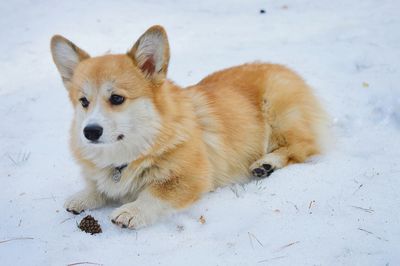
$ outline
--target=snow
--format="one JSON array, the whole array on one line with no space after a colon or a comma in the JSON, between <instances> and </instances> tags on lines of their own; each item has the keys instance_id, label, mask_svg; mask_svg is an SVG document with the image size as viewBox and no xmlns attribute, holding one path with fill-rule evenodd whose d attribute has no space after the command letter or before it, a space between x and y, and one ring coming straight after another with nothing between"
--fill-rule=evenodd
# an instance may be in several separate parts
<instances>
[{"instance_id":1,"label":"snow","mask_svg":"<svg viewBox=\"0 0 400 266\"><path fill-rule=\"evenodd\" d=\"M0 214L0 265L64 265L81 262L88 262L106 265L400 265L400 163L400 31L400 2L395 0L335 1L324 0L232 1L112 1L22 1L0 1L0 31L2 38L0 45ZM62 206L66 197L80 189L84 185L68 147L68 133L72 112L66 92L50 56L49 44L52 34L62 34L93 55L102 54L110 49L114 52L125 52L144 31L153 24L163 24L168 31L172 55L169 77L181 85L193 84L212 71L242 63L257 60L286 64L299 72L313 87L333 119L332 129L335 137L330 151L303 164L294 165L275 172L269 179L223 188L208 194L193 207L147 228L135 231L117 228L108 220L113 206L75 216L64 211ZM101 224L104 233L94 236L81 232L76 225L87 214L93 215ZM204 216L205 224L199 222L200 216ZM260 9L266 9L266 14L260 14Z\"/></svg>"}]
</instances>

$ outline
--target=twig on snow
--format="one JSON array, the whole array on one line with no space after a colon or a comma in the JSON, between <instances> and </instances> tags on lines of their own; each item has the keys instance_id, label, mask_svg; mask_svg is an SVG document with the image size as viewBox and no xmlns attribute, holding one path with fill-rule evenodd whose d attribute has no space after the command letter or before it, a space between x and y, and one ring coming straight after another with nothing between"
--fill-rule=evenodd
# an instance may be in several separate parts
<instances>
[{"instance_id":1,"label":"twig on snow","mask_svg":"<svg viewBox=\"0 0 400 266\"><path fill-rule=\"evenodd\" d=\"M382 237L378 236L372 232L362 228L358 228L358 230L362 231L368 234L372 235L376 238L380 240L388 242L389 240L386 239Z\"/></svg>"},{"instance_id":2,"label":"twig on snow","mask_svg":"<svg viewBox=\"0 0 400 266\"><path fill-rule=\"evenodd\" d=\"M12 161L14 165L18 165L17 162L13 159L9 153L6 154L8 158Z\"/></svg>"},{"instance_id":3,"label":"twig on snow","mask_svg":"<svg viewBox=\"0 0 400 266\"><path fill-rule=\"evenodd\" d=\"M363 184L360 184L358 188L354 191L352 195L353 195L360 190L363 186Z\"/></svg>"},{"instance_id":4,"label":"twig on snow","mask_svg":"<svg viewBox=\"0 0 400 266\"><path fill-rule=\"evenodd\" d=\"M252 248L254 249L252 238L253 238L258 242L261 247L263 247L263 245L259 239L253 234L249 232L248 233L249 238Z\"/></svg>"},{"instance_id":5,"label":"twig on snow","mask_svg":"<svg viewBox=\"0 0 400 266\"><path fill-rule=\"evenodd\" d=\"M70 218L67 218L60 222L60 224L62 224L67 221L73 219L73 217L68 217Z\"/></svg>"},{"instance_id":6,"label":"twig on snow","mask_svg":"<svg viewBox=\"0 0 400 266\"><path fill-rule=\"evenodd\" d=\"M300 241L294 241L296 242L292 242L279 248L275 250L275 252L279 252L285 249L286 248L287 248L296 244L300 243Z\"/></svg>"},{"instance_id":7,"label":"twig on snow","mask_svg":"<svg viewBox=\"0 0 400 266\"><path fill-rule=\"evenodd\" d=\"M351 205L350 204L351 207L364 211L369 213L373 213L375 211L373 209L369 208L367 209L362 207Z\"/></svg>"},{"instance_id":8,"label":"twig on snow","mask_svg":"<svg viewBox=\"0 0 400 266\"><path fill-rule=\"evenodd\" d=\"M231 186L229 187L232 192L234 193L237 198L240 198L240 196L236 186Z\"/></svg>"},{"instance_id":9,"label":"twig on snow","mask_svg":"<svg viewBox=\"0 0 400 266\"><path fill-rule=\"evenodd\" d=\"M11 161L15 166L18 166L27 161L30 157L31 153L29 152L25 152L21 153L21 152L14 158L8 153L6 153L6 155Z\"/></svg>"},{"instance_id":10,"label":"twig on snow","mask_svg":"<svg viewBox=\"0 0 400 266\"><path fill-rule=\"evenodd\" d=\"M277 256L279 257L275 257L271 258L258 261L257 263L261 263L268 262L274 260L282 259L288 257L286 256Z\"/></svg>"},{"instance_id":11,"label":"twig on snow","mask_svg":"<svg viewBox=\"0 0 400 266\"><path fill-rule=\"evenodd\" d=\"M49 197L35 198L32 200L47 200L52 199L55 203L56 201L56 199L54 195L53 194Z\"/></svg>"},{"instance_id":12,"label":"twig on snow","mask_svg":"<svg viewBox=\"0 0 400 266\"><path fill-rule=\"evenodd\" d=\"M75 262L77 263L67 264L67 266L84 265L82 264L95 265L104 265L102 264L91 262Z\"/></svg>"},{"instance_id":13,"label":"twig on snow","mask_svg":"<svg viewBox=\"0 0 400 266\"><path fill-rule=\"evenodd\" d=\"M292 204L298 213L299 209L296 204L290 201L285 201L288 203Z\"/></svg>"},{"instance_id":14,"label":"twig on snow","mask_svg":"<svg viewBox=\"0 0 400 266\"><path fill-rule=\"evenodd\" d=\"M0 244L3 243L14 241L19 240L32 240L35 238L31 237L16 237L18 238L13 238L0 241Z\"/></svg>"}]
</instances>

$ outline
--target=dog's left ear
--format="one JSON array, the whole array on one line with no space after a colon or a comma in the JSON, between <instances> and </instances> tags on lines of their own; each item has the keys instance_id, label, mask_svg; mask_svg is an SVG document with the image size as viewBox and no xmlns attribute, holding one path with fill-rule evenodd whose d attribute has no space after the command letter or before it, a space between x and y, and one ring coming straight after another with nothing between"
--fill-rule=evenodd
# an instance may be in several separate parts
<instances>
[{"instance_id":1,"label":"dog's left ear","mask_svg":"<svg viewBox=\"0 0 400 266\"><path fill-rule=\"evenodd\" d=\"M167 35L163 27L157 25L150 28L139 38L135 44L127 54L134 60L136 64L142 72L146 77L148 79L154 83L158 83L162 82L165 78L167 73L169 61L169 45Z\"/></svg>"}]
</instances>

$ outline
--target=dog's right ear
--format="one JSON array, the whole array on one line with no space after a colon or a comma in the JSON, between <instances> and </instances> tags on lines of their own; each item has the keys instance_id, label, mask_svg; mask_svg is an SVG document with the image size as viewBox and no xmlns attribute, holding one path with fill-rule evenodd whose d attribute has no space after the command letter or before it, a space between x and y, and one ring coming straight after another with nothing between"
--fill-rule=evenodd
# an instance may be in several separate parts
<instances>
[{"instance_id":1,"label":"dog's right ear","mask_svg":"<svg viewBox=\"0 0 400 266\"><path fill-rule=\"evenodd\" d=\"M54 35L51 40L51 50L53 59L60 74L62 78L64 84L68 89L68 85L72 78L75 69L78 64L82 61L90 57L88 53L78 47L70 41L62 36L58 35Z\"/></svg>"},{"instance_id":2,"label":"dog's right ear","mask_svg":"<svg viewBox=\"0 0 400 266\"><path fill-rule=\"evenodd\" d=\"M141 36L130 50L128 54L134 61L146 78L155 83L161 83L165 78L167 73L169 61L169 47L168 38L166 32L162 26L156 25L150 28Z\"/></svg>"}]
</instances>

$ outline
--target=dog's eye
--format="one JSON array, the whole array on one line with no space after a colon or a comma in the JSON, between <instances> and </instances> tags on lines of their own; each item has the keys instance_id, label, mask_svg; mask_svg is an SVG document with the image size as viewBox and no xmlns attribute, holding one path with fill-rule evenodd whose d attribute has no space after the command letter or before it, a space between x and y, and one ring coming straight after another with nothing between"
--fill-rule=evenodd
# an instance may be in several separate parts
<instances>
[{"instance_id":1,"label":"dog's eye","mask_svg":"<svg viewBox=\"0 0 400 266\"><path fill-rule=\"evenodd\" d=\"M89 106L89 102L86 97L83 97L79 99L79 100L84 108L87 108Z\"/></svg>"},{"instance_id":2,"label":"dog's eye","mask_svg":"<svg viewBox=\"0 0 400 266\"><path fill-rule=\"evenodd\" d=\"M114 94L112 95L111 96L109 100L112 105L119 105L123 103L125 99L124 97L119 95Z\"/></svg>"}]
</instances>

